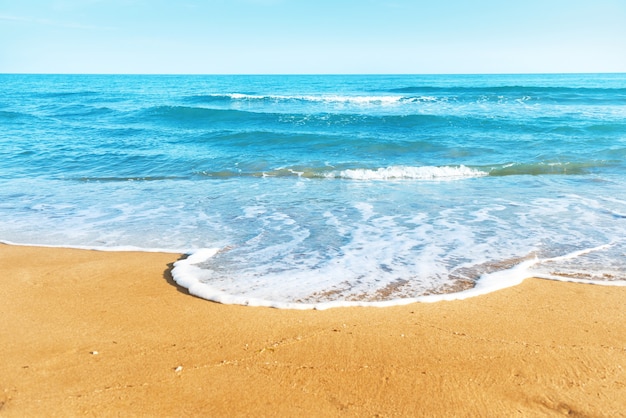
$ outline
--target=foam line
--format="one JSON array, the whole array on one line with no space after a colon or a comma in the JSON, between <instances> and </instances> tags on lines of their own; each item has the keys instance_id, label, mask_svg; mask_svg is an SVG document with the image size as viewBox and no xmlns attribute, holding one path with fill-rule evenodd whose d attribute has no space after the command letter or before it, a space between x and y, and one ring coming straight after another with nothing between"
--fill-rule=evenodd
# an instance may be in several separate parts
<instances>
[{"instance_id":1,"label":"foam line","mask_svg":"<svg viewBox=\"0 0 626 418\"><path fill-rule=\"evenodd\" d=\"M186 249L176 249L154 248L148 248L132 246L94 246L72 245L55 245L34 243L20 243L4 240L0 240L0 244L16 246L42 247L45 248L62 248L71 249L88 250L108 252L151 252L160 253L183 254L190 254L194 252L194 250Z\"/></svg>"},{"instance_id":2,"label":"foam line","mask_svg":"<svg viewBox=\"0 0 626 418\"><path fill-rule=\"evenodd\" d=\"M530 269L535 265L544 261L570 258L607 248L612 244L600 246L570 253L563 256L545 260L536 258L524 261L509 269L482 275L472 289L454 293L432 295L372 302L350 301L336 301L316 303L304 303L282 302L242 296L230 295L200 281L201 269L198 265L218 253L219 249L207 249L199 250L186 259L177 261L172 272L173 279L183 287L187 288L190 294L212 301L225 304L236 304L250 306L305 310L311 309L320 310L341 307L386 307L404 305L414 303L432 303L443 301L461 300L486 294L521 284L526 279L531 277L591 284L614 286L626 286L626 281L601 281L566 279L550 276L534 274Z\"/></svg>"}]
</instances>

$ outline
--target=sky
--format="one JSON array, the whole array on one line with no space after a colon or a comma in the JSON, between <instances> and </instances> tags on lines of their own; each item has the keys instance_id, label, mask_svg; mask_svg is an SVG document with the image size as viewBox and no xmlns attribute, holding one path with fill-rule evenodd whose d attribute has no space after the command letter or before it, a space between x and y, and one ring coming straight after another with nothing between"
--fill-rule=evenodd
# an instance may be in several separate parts
<instances>
[{"instance_id":1,"label":"sky","mask_svg":"<svg viewBox=\"0 0 626 418\"><path fill-rule=\"evenodd\" d=\"M626 0L531 0L517 1L493 0L93 0L0 0L0 73L116 73L165 74L366 74L545 73L626 72Z\"/></svg>"}]
</instances>

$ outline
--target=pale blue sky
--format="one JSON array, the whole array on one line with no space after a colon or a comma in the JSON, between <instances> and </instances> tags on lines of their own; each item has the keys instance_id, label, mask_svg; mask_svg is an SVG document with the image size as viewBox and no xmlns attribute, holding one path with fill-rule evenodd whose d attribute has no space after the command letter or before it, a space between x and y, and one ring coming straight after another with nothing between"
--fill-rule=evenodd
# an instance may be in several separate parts
<instances>
[{"instance_id":1,"label":"pale blue sky","mask_svg":"<svg viewBox=\"0 0 626 418\"><path fill-rule=\"evenodd\" d=\"M0 72L78 73L495 73L560 72L626 72L626 0L527 0L521 1L487 0L462 1L457 0L59 0L0 0Z\"/></svg>"}]
</instances>

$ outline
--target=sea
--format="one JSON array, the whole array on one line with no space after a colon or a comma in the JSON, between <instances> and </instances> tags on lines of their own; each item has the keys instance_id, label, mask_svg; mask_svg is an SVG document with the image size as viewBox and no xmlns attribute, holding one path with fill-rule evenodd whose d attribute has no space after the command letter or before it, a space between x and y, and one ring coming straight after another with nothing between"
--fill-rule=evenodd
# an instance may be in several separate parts
<instances>
[{"instance_id":1,"label":"sea","mask_svg":"<svg viewBox=\"0 0 626 418\"><path fill-rule=\"evenodd\" d=\"M172 277L193 294L215 302L297 309L322 309L339 306L383 306L463 298L514 285L528 277L620 286L626 285L626 74L428 75L38 75L1 74L0 79L0 239L3 243L112 250L163 251L186 254L173 267Z\"/></svg>"}]
</instances>

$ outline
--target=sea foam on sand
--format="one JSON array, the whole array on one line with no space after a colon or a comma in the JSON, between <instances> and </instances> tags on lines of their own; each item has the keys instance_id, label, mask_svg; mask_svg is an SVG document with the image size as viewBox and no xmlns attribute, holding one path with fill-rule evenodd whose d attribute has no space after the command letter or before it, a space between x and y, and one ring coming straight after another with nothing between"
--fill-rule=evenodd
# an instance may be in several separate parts
<instances>
[{"instance_id":1,"label":"sea foam on sand","mask_svg":"<svg viewBox=\"0 0 626 418\"><path fill-rule=\"evenodd\" d=\"M385 307L421 302L432 302L456 300L460 300L485 294L520 284L527 278L534 277L546 279L612 286L626 286L626 281L622 280L606 281L578 279L552 275L538 274L531 271L531 267L541 262L558 261L573 258L610 247L610 243L599 247L577 251L563 256L542 260L537 257L520 262L511 268L484 274L480 277L473 288L453 293L435 294L404 298L399 298L382 301L345 301L341 300L316 303L299 303L287 301L278 301L243 295L235 295L229 294L201 281L202 270L198 265L215 255L220 249L203 249L193 252L186 258L175 263L172 275L175 281L181 286L187 288L190 294L212 301L227 304L235 304L251 306L261 306L285 309L312 309L321 310L338 307L362 306Z\"/></svg>"}]
</instances>

